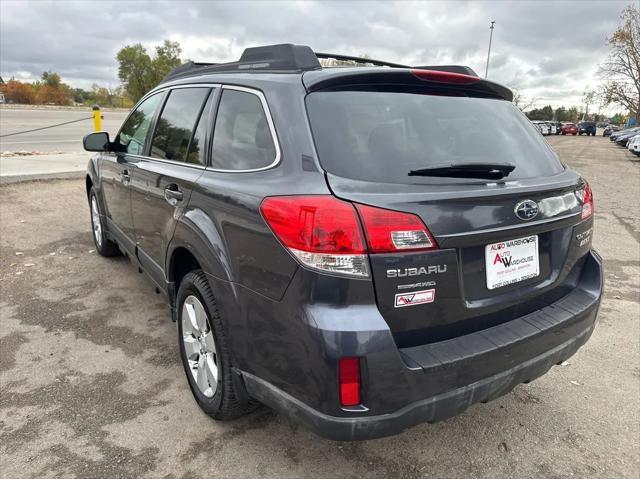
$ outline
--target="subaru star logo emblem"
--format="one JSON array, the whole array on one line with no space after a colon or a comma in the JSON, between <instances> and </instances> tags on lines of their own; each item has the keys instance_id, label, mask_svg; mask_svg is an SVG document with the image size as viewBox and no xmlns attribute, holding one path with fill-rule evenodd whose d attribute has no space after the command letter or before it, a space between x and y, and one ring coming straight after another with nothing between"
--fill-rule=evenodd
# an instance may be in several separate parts
<instances>
[{"instance_id":1,"label":"subaru star logo emblem","mask_svg":"<svg viewBox=\"0 0 640 479\"><path fill-rule=\"evenodd\" d=\"M517 203L514 209L515 214L521 219L526 221L535 218L538 214L539 208L536 202L532 200L527 199Z\"/></svg>"}]
</instances>

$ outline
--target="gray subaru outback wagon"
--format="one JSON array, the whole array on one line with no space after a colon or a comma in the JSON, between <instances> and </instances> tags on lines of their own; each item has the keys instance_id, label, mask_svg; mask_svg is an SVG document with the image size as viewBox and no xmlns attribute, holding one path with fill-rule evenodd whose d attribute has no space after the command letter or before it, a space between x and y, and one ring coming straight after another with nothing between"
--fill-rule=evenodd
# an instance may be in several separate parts
<instances>
[{"instance_id":1,"label":"gray subaru outback wagon","mask_svg":"<svg viewBox=\"0 0 640 479\"><path fill-rule=\"evenodd\" d=\"M236 418L263 403L325 437L344 441L392 435L418 423L438 421L505 394L518 384L531 381L576 352L592 334L603 290L603 263L592 247L594 200L588 182L564 164L512 102L512 92L462 66L413 66L313 52L309 47L285 44L246 49L238 62L222 64L187 64L175 70L138 102L114 139L102 131L84 137L85 149L98 152L89 162L86 185L96 249L104 256L124 254L149 277L170 304L185 373L197 404L213 419ZM322 67L319 60L329 58L366 65L340 68Z\"/></svg>"}]
</instances>

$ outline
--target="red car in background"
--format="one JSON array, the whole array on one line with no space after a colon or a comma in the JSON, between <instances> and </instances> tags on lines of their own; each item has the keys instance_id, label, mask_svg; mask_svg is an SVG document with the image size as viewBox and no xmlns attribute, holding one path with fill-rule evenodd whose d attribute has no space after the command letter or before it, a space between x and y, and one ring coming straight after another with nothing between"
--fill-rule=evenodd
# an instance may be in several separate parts
<instances>
[{"instance_id":1,"label":"red car in background","mask_svg":"<svg viewBox=\"0 0 640 479\"><path fill-rule=\"evenodd\" d=\"M576 135L578 132L578 128L576 124L572 123L567 123L562 125L561 130L562 135L573 134L571 135Z\"/></svg>"}]
</instances>

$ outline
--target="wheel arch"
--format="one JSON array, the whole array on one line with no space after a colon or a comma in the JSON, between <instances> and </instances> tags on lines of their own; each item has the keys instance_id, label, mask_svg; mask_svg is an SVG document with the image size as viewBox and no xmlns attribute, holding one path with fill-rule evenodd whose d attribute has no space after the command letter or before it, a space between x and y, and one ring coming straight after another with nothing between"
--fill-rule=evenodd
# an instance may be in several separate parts
<instances>
[{"instance_id":1,"label":"wheel arch","mask_svg":"<svg viewBox=\"0 0 640 479\"><path fill-rule=\"evenodd\" d=\"M172 239L167 250L166 263L166 273L173 320L177 320L176 300L180 282L184 276L194 269L201 269L208 277L210 286L220 309L229 311L237 309L237 301L236 292L233 283L230 264L225 244L217 230L213 221L204 211L197 209L191 209L184 213L177 222Z\"/></svg>"},{"instance_id":2,"label":"wheel arch","mask_svg":"<svg viewBox=\"0 0 640 479\"><path fill-rule=\"evenodd\" d=\"M218 231L213 220L202 209L191 209L184 212L178 220L167 252L166 263L167 279L174 282L176 270L176 259L192 257L204 272L226 281L232 281L231 266L227 252L226 245Z\"/></svg>"}]
</instances>

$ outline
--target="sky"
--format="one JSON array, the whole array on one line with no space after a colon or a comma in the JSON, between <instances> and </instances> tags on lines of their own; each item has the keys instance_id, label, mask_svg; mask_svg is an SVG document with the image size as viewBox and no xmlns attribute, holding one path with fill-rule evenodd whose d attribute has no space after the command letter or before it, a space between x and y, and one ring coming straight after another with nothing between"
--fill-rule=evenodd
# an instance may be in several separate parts
<instances>
[{"instance_id":1,"label":"sky","mask_svg":"<svg viewBox=\"0 0 640 479\"><path fill-rule=\"evenodd\" d=\"M305 44L318 51L357 55L366 54L373 58L404 64L463 64L484 75L489 38L489 22L494 19L495 24L488 78L518 91L527 99L535 99L535 106L579 106L586 87L593 88L598 84L597 69L608 53L606 39L617 27L621 11L630 1L603 0L574 2L554 1L451 1L443 2L289 1L225 2L195 1L151 2L121 1L117 2L0 0L0 77L33 81L45 70L58 71L65 82L75 87L90 88L93 83L114 87L118 85L116 54L126 44L141 43L151 51L165 39L177 40L183 48L183 57L197 61L220 62L237 60L245 47L281 43Z\"/></svg>"}]
</instances>

